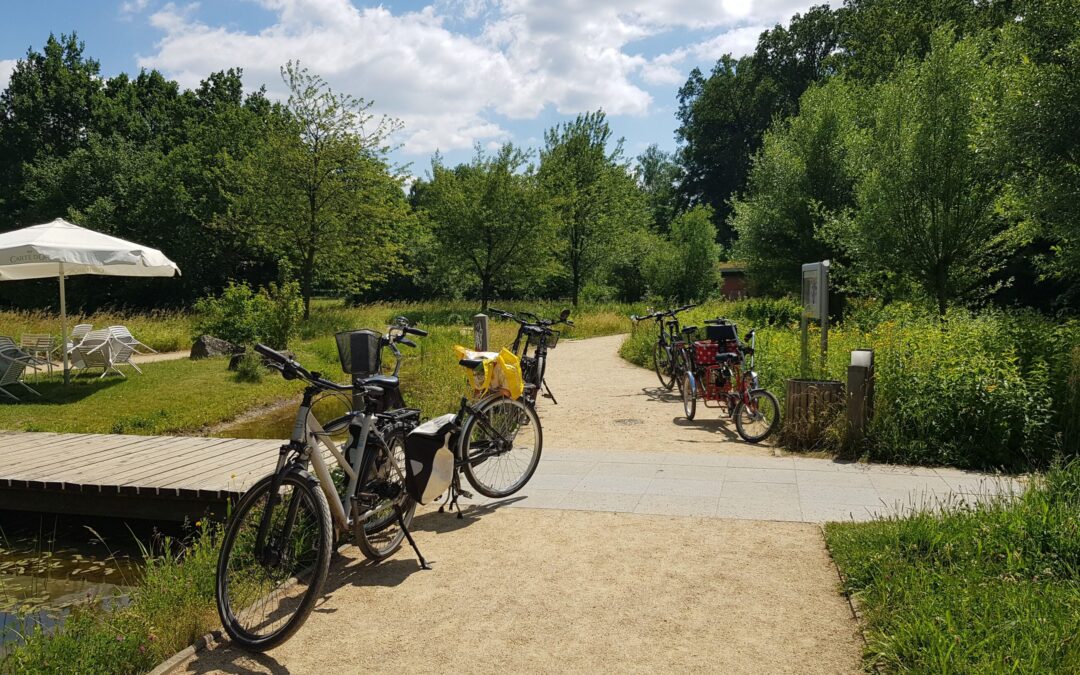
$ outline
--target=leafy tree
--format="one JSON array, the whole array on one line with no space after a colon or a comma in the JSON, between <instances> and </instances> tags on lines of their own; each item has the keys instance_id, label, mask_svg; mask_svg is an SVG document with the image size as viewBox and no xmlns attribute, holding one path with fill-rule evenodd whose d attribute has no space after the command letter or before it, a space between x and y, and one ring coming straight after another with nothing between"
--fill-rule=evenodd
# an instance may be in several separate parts
<instances>
[{"instance_id":1,"label":"leafy tree","mask_svg":"<svg viewBox=\"0 0 1080 675\"><path fill-rule=\"evenodd\" d=\"M708 206L697 206L681 214L672 221L670 235L656 244L645 267L645 275L649 283L649 290L655 295L678 302L701 301L715 294L719 280L718 266L720 249L716 242L716 229L712 222L712 214Z\"/></svg>"},{"instance_id":2,"label":"leafy tree","mask_svg":"<svg viewBox=\"0 0 1080 675\"><path fill-rule=\"evenodd\" d=\"M527 165L529 154L507 143L493 155L487 155L477 146L475 158L470 163L451 168L444 166L438 156L433 159L431 179L424 187L416 186L417 202L430 221L437 248L437 260L452 269L447 277L467 276L478 287L482 308L486 309L497 288L506 288L516 280L523 279L535 284L538 265L542 266L550 245L548 238L548 220L535 175Z\"/></svg>"},{"instance_id":3,"label":"leafy tree","mask_svg":"<svg viewBox=\"0 0 1080 675\"><path fill-rule=\"evenodd\" d=\"M408 214L400 179L389 167L387 140L399 123L385 117L377 120L370 110L373 103L334 92L320 77L290 61L280 72L291 93L285 106L271 115L264 141L233 173L236 184L231 213L238 228L267 250L279 255L283 272L299 279L304 303L304 319L310 317L310 303L318 282L343 290L357 292L398 266L400 245L395 227L407 221Z\"/></svg>"},{"instance_id":4,"label":"leafy tree","mask_svg":"<svg viewBox=\"0 0 1080 675\"><path fill-rule=\"evenodd\" d=\"M646 215L641 193L623 158L621 139L608 151L612 133L602 110L579 115L575 120L549 129L545 134L545 143L540 152L539 178L553 216L559 241L558 254L568 271L573 304L578 305L581 290L587 282L598 278L611 269L612 257L620 236L640 229Z\"/></svg>"},{"instance_id":5,"label":"leafy tree","mask_svg":"<svg viewBox=\"0 0 1080 675\"><path fill-rule=\"evenodd\" d=\"M63 156L84 145L88 128L92 128L93 102L101 90L99 62L83 56L84 45L75 34L63 35L58 39L51 33L41 53L29 49L24 58L17 62L6 89L0 95L0 200L0 225L7 227L30 224L19 219L19 211L24 205L18 196L24 176L24 167L39 157Z\"/></svg>"},{"instance_id":6,"label":"leafy tree","mask_svg":"<svg viewBox=\"0 0 1080 675\"><path fill-rule=\"evenodd\" d=\"M667 232L671 222L678 210L678 200L677 189L680 178L680 168L669 153L660 150L656 144L651 144L637 159L637 164L635 173L638 183L648 202L648 207L652 215L652 224L654 231Z\"/></svg>"},{"instance_id":7,"label":"leafy tree","mask_svg":"<svg viewBox=\"0 0 1080 675\"><path fill-rule=\"evenodd\" d=\"M857 131L857 110L861 89L842 78L833 78L806 91L801 99L799 115L777 123L765 134L763 146L754 159L745 196L735 201L731 223L738 236L732 256L746 262L750 279L759 290L774 294L795 293L799 288L801 263L837 257L835 247L831 246L824 231L831 219L852 205L854 177L848 155L849 145Z\"/></svg>"},{"instance_id":8,"label":"leafy tree","mask_svg":"<svg viewBox=\"0 0 1080 675\"><path fill-rule=\"evenodd\" d=\"M849 227L842 235L844 245L858 273L875 286L891 275L920 287L944 315L948 304L977 290L999 263L1006 244L1002 235L1005 227L993 208L1000 185L1000 167L973 143L983 108L992 106L985 83L986 65L972 40L954 41L951 31L940 29L932 35L930 53L924 62L908 62L877 91L873 122L862 146L853 154L860 162L856 195L857 209Z\"/></svg>"},{"instance_id":9,"label":"leafy tree","mask_svg":"<svg viewBox=\"0 0 1080 675\"><path fill-rule=\"evenodd\" d=\"M1021 221L1022 240L1032 242L1043 253L1034 258L1040 271L1067 284L1073 303L1080 297L1080 21L1080 3L1076 0L1054 0L1021 3L1018 20L1007 28L999 45L997 63L1003 76L1004 101L994 111L986 130L986 142L1011 169L1009 184L999 200L1003 210Z\"/></svg>"},{"instance_id":10,"label":"leafy tree","mask_svg":"<svg viewBox=\"0 0 1080 675\"><path fill-rule=\"evenodd\" d=\"M679 160L684 176L679 188L683 205L706 204L712 207L722 243L727 247L734 237L727 224L731 199L744 189L753 154L760 148L762 135L776 117L784 117L796 113L799 98L808 85L830 73L830 56L838 41L836 15L826 6L818 6L793 17L786 29L779 25L761 34L755 54L737 59L725 54L716 64L707 78L696 68L679 92L678 127L676 135L680 142Z\"/></svg>"}]
</instances>

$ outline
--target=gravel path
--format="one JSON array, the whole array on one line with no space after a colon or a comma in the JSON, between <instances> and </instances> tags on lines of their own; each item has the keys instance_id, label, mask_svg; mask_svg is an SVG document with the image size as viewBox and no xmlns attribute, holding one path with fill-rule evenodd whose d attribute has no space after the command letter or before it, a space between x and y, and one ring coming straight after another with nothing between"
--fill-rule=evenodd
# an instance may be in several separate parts
<instances>
[{"instance_id":1,"label":"gravel path","mask_svg":"<svg viewBox=\"0 0 1080 675\"><path fill-rule=\"evenodd\" d=\"M293 639L267 654L249 655L226 643L194 657L180 673L364 673L377 672L440 673L551 672L586 673L859 673L861 645L847 603L837 592L838 578L827 556L819 529L814 525L601 513L470 507L464 520L430 511L416 517L417 540L426 557L435 561L434 571L419 571L410 551L403 550L383 565L369 566L352 546L333 564L325 598Z\"/></svg>"},{"instance_id":2,"label":"gravel path","mask_svg":"<svg viewBox=\"0 0 1080 675\"><path fill-rule=\"evenodd\" d=\"M722 454L731 455L777 455L767 443L755 445L743 442L737 435L733 422L721 418L718 410L705 408L699 401L697 419L690 421L684 419L678 389L664 391L653 372L629 363L617 355L619 347L626 335L562 342L550 353L546 378L559 404L554 406L550 399L542 399L539 405L546 448Z\"/></svg>"}]
</instances>

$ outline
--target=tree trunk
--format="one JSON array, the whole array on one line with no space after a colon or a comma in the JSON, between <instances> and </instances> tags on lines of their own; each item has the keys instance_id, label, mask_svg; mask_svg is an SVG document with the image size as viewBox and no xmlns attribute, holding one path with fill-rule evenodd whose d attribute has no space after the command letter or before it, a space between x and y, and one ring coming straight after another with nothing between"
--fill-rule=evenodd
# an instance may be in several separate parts
<instances>
[{"instance_id":1,"label":"tree trunk","mask_svg":"<svg viewBox=\"0 0 1080 675\"><path fill-rule=\"evenodd\" d=\"M491 293L491 279L490 275L482 277L481 286L481 312L485 312L487 311Z\"/></svg>"},{"instance_id":2,"label":"tree trunk","mask_svg":"<svg viewBox=\"0 0 1080 675\"><path fill-rule=\"evenodd\" d=\"M315 257L315 251L312 247L305 258L301 282L304 307L303 319L307 321L310 317L311 300L313 293L313 281Z\"/></svg>"}]
</instances>

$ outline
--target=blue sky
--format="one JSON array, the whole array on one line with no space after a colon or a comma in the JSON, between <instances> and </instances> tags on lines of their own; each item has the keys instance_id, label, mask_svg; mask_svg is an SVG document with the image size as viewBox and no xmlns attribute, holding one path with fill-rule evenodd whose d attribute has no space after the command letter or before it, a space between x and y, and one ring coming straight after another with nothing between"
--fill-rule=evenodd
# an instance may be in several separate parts
<instances>
[{"instance_id":1,"label":"blue sky","mask_svg":"<svg viewBox=\"0 0 1080 675\"><path fill-rule=\"evenodd\" d=\"M248 87L266 85L273 97L282 92L278 69L287 60L298 59L340 90L375 101L374 111L398 117L406 125L397 137L396 160L412 163L412 173L423 174L435 149L452 162L468 159L475 144L491 148L507 140L536 148L545 129L584 111L603 107L617 136L625 136L627 153L636 155L651 143L673 150L677 91L693 66L708 70L725 51L740 55L753 49L758 32L812 5L804 0L451 0L369 3L358 0L205 0L201 2L150 0L0 0L0 86L5 84L12 65L29 47L40 48L49 33L77 32L86 44L86 53L100 61L105 76L155 67L189 88L210 72L233 66L243 66Z\"/></svg>"}]
</instances>

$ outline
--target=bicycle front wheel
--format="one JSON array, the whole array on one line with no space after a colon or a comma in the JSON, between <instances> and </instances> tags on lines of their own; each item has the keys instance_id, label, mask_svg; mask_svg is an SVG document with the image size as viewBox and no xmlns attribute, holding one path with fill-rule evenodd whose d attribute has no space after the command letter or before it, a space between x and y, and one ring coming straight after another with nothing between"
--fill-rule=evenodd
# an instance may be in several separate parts
<instances>
[{"instance_id":1,"label":"bicycle front wheel","mask_svg":"<svg viewBox=\"0 0 1080 675\"><path fill-rule=\"evenodd\" d=\"M493 498L506 497L520 490L532 476L538 465L542 449L542 431L539 419L532 407L519 400L501 396L485 403L467 419L462 429L462 456L464 460L463 471L469 483L482 495Z\"/></svg>"},{"instance_id":2,"label":"bicycle front wheel","mask_svg":"<svg viewBox=\"0 0 1080 675\"><path fill-rule=\"evenodd\" d=\"M221 623L233 641L248 650L263 651L283 642L298 630L310 613L327 576L333 536L328 505L317 481L305 472L295 470L283 476L275 498L270 500L273 475L262 479L246 492L237 505L226 529L217 567L216 599Z\"/></svg>"},{"instance_id":3,"label":"bicycle front wheel","mask_svg":"<svg viewBox=\"0 0 1080 675\"><path fill-rule=\"evenodd\" d=\"M654 369L662 387L670 391L674 385L674 379L672 375L672 368L671 355L667 347L661 343L657 343L654 347L653 359Z\"/></svg>"},{"instance_id":4,"label":"bicycle front wheel","mask_svg":"<svg viewBox=\"0 0 1080 675\"><path fill-rule=\"evenodd\" d=\"M748 392L749 404L740 401L735 408L734 413L736 428L740 436L748 442L755 443L763 440L773 432L780 422L780 407L777 399L772 393L764 389L755 389Z\"/></svg>"}]
</instances>

